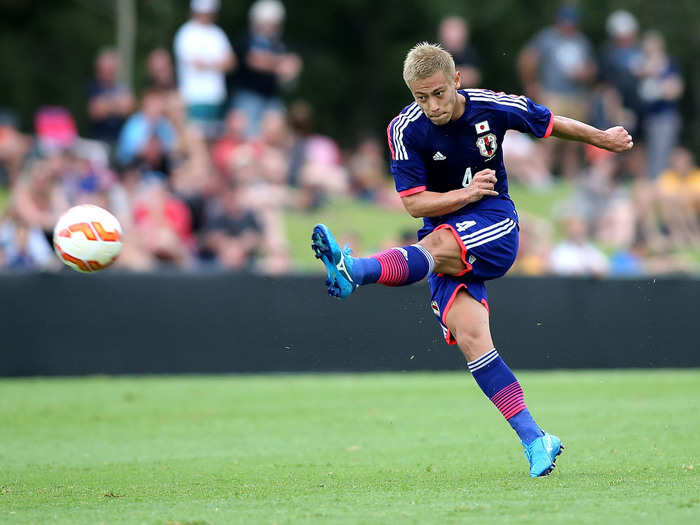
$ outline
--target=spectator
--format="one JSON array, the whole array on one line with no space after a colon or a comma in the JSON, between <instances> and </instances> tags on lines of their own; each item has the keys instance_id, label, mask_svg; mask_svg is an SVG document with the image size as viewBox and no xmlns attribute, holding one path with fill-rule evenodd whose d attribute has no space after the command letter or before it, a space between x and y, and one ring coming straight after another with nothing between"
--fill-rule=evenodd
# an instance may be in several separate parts
<instances>
[{"instance_id":1,"label":"spectator","mask_svg":"<svg viewBox=\"0 0 700 525\"><path fill-rule=\"evenodd\" d=\"M236 58L229 41L222 29L213 22L219 9L219 0L191 0L191 19L178 29L174 39L174 49L177 66L179 89L187 108L189 118L199 126L207 139L213 139L219 132L221 114L226 97L225 74L233 70L236 62Z\"/></svg>"},{"instance_id":2,"label":"spectator","mask_svg":"<svg viewBox=\"0 0 700 525\"><path fill-rule=\"evenodd\" d=\"M384 149L381 143L374 137L364 137L348 160L350 187L354 196L361 200L373 202L378 201L385 186L385 180L387 172L387 168L384 157Z\"/></svg>"},{"instance_id":3,"label":"spectator","mask_svg":"<svg viewBox=\"0 0 700 525\"><path fill-rule=\"evenodd\" d=\"M256 156L252 158L256 166L254 170L246 170L237 172L237 179L246 182L245 193L245 200L255 211L260 220L263 232L260 248L262 256L259 268L266 273L279 273L288 269L289 260L288 253L288 244L285 232L283 211L292 199L289 185L289 151L291 144L291 137L286 120L279 111L268 111L262 118L260 138L251 145ZM254 173L256 178L249 178Z\"/></svg>"},{"instance_id":4,"label":"spectator","mask_svg":"<svg viewBox=\"0 0 700 525\"><path fill-rule=\"evenodd\" d=\"M281 37L285 11L283 4L277 0L257 0L249 10L250 25L248 33L242 37L237 46L241 56L241 66L233 80L236 90L232 103L234 108L243 110L248 118L247 137L255 137L259 132L263 115L272 110L279 111L283 109L280 93L281 87L294 81L302 68L302 62L298 55L289 52Z\"/></svg>"},{"instance_id":5,"label":"spectator","mask_svg":"<svg viewBox=\"0 0 700 525\"><path fill-rule=\"evenodd\" d=\"M7 185L12 186L19 176L22 166L31 146L31 142L30 138L20 133L17 127L17 123L15 115L11 112L7 111L0 111L0 187Z\"/></svg>"},{"instance_id":6,"label":"spectator","mask_svg":"<svg viewBox=\"0 0 700 525\"><path fill-rule=\"evenodd\" d=\"M552 180L552 175L549 171L543 150L543 145L526 134L512 130L508 130L504 137L502 150L509 180L515 180L530 188L538 190L544 190L551 186Z\"/></svg>"},{"instance_id":7,"label":"spectator","mask_svg":"<svg viewBox=\"0 0 700 525\"><path fill-rule=\"evenodd\" d=\"M361 200L371 202L386 209L403 210L400 198L387 177L389 172L386 162L383 143L375 137L369 135L361 139L354 151L350 155L347 162L350 188L354 196Z\"/></svg>"},{"instance_id":8,"label":"spectator","mask_svg":"<svg viewBox=\"0 0 700 525\"><path fill-rule=\"evenodd\" d=\"M549 272L552 232L552 227L550 221L527 214L524 218L521 213L521 220L520 225L520 235L517 258L511 271L517 274L535 276L543 275Z\"/></svg>"},{"instance_id":9,"label":"spectator","mask_svg":"<svg viewBox=\"0 0 700 525\"><path fill-rule=\"evenodd\" d=\"M299 206L303 209L309 210L320 206L327 195L343 195L347 193L349 188L348 174L343 164L340 148L333 139L313 132L313 121L311 105L304 101L296 101L290 109L290 125L293 131L290 165L290 183L300 190Z\"/></svg>"},{"instance_id":10,"label":"spectator","mask_svg":"<svg viewBox=\"0 0 700 525\"><path fill-rule=\"evenodd\" d=\"M677 148L671 156L669 169L665 170L656 181L658 190L661 215L672 242L677 248L689 246L700 247L700 169L695 163L692 155L687 149Z\"/></svg>"},{"instance_id":11,"label":"spectator","mask_svg":"<svg viewBox=\"0 0 700 525\"><path fill-rule=\"evenodd\" d=\"M12 208L4 217L0 216L0 268L27 271L45 269L54 269L58 266L51 247L40 227L31 225L22 220Z\"/></svg>"},{"instance_id":12,"label":"spectator","mask_svg":"<svg viewBox=\"0 0 700 525\"><path fill-rule=\"evenodd\" d=\"M212 159L220 174L229 176L235 163L235 156L238 148L246 144L246 138L245 138L248 122L246 114L241 110L232 109L228 113L224 125L224 130L222 135L217 141L212 149Z\"/></svg>"},{"instance_id":13,"label":"spectator","mask_svg":"<svg viewBox=\"0 0 700 525\"><path fill-rule=\"evenodd\" d=\"M591 45L588 40L578 29L578 8L566 4L559 9L555 26L546 28L537 33L521 52L518 62L522 82L529 96L535 100L551 109L554 114L566 116L583 121L587 119L589 88L590 82L595 78L596 68L593 58ZM552 148L561 147L561 167L563 175L568 178L572 178L577 174L580 143L552 140L544 143L548 151L548 158L550 169L554 160Z\"/></svg>"},{"instance_id":14,"label":"spectator","mask_svg":"<svg viewBox=\"0 0 700 525\"><path fill-rule=\"evenodd\" d=\"M470 88L479 87L481 83L481 74L479 66L479 58L474 48L470 44L470 32L468 23L464 18L457 16L451 16L443 19L440 24L439 29L439 40L443 47L452 54L455 62L456 68L461 74L461 88Z\"/></svg>"},{"instance_id":15,"label":"spectator","mask_svg":"<svg viewBox=\"0 0 700 525\"><path fill-rule=\"evenodd\" d=\"M61 176L65 165L65 161L62 155L57 153L45 159L35 161L18 179L12 195L12 204L18 220L29 227L37 227L44 231L47 241L52 242L53 228L61 213L69 208L69 203L60 184Z\"/></svg>"},{"instance_id":16,"label":"spectator","mask_svg":"<svg viewBox=\"0 0 700 525\"><path fill-rule=\"evenodd\" d=\"M150 52L147 58L148 87L166 92L177 90L177 86L171 54L166 48L156 48Z\"/></svg>"},{"instance_id":17,"label":"spectator","mask_svg":"<svg viewBox=\"0 0 700 525\"><path fill-rule=\"evenodd\" d=\"M148 171L160 171L164 173L168 173L167 160L167 154L173 151L176 143L176 133L172 123L165 117L166 102L165 93L152 89L145 92L142 99L141 110L130 117L125 124L119 137L117 152L117 160L123 166L136 162L143 162L148 165Z\"/></svg>"},{"instance_id":18,"label":"spectator","mask_svg":"<svg viewBox=\"0 0 700 525\"><path fill-rule=\"evenodd\" d=\"M38 109L35 115L35 129L39 153L46 155L52 155L57 152L66 150L75 146L78 138L77 126L71 114L65 108L58 106L45 106Z\"/></svg>"},{"instance_id":19,"label":"spectator","mask_svg":"<svg viewBox=\"0 0 700 525\"><path fill-rule=\"evenodd\" d=\"M641 120L642 112L642 106L638 90L639 74L643 61L643 52L638 40L638 24L636 18L629 12L622 10L617 10L609 15L606 22L606 28L609 38L602 50L601 57L601 78L606 84L615 88L619 94L623 107L633 112L636 122L628 122L624 125L634 136L639 130L638 126Z\"/></svg>"},{"instance_id":20,"label":"spectator","mask_svg":"<svg viewBox=\"0 0 700 525\"><path fill-rule=\"evenodd\" d=\"M119 75L120 61L116 52L111 49L105 49L98 54L95 65L95 78L90 84L87 91L88 107L88 115L91 126L91 137L105 142L111 145L115 143L119 135L120 130L129 114L133 111L134 103L133 97L129 87L119 82Z\"/></svg>"},{"instance_id":21,"label":"spectator","mask_svg":"<svg viewBox=\"0 0 700 525\"><path fill-rule=\"evenodd\" d=\"M607 129L614 126L621 125L627 128L636 126L637 119L634 113L623 106L623 100L618 90L612 85L605 83L600 83L595 87L591 97L590 115L588 121L590 124L601 129Z\"/></svg>"},{"instance_id":22,"label":"spectator","mask_svg":"<svg viewBox=\"0 0 700 525\"><path fill-rule=\"evenodd\" d=\"M667 168L670 154L676 145L681 126L681 117L678 107L678 102L683 92L684 84L677 66L666 53L664 38L660 33L653 31L646 34L643 40L644 59L640 71L640 97L644 105L644 118L643 123L647 155L648 175L653 181Z\"/></svg>"},{"instance_id":23,"label":"spectator","mask_svg":"<svg viewBox=\"0 0 700 525\"><path fill-rule=\"evenodd\" d=\"M169 182L174 193L186 203L192 215L192 226L194 231L198 231L203 225L205 201L208 196L214 193L215 178L211 160L205 139L198 127L187 120L186 109L182 100L177 92L170 92L166 98L166 116L173 125L176 133L176 144L171 158Z\"/></svg>"},{"instance_id":24,"label":"spectator","mask_svg":"<svg viewBox=\"0 0 700 525\"><path fill-rule=\"evenodd\" d=\"M635 237L635 209L627 191L616 180L617 165L613 153L590 146L585 149L588 166L577 179L572 206L586 225L586 231L591 232L593 239L600 243L611 246L618 247L631 245Z\"/></svg>"},{"instance_id":25,"label":"spectator","mask_svg":"<svg viewBox=\"0 0 700 525\"><path fill-rule=\"evenodd\" d=\"M585 221L579 216L574 213L569 212L562 220L565 238L555 246L550 255L550 268L554 273L562 275L576 275L581 276L585 275L602 276L608 273L608 262L606 256L596 247L589 240Z\"/></svg>"},{"instance_id":26,"label":"spectator","mask_svg":"<svg viewBox=\"0 0 700 525\"><path fill-rule=\"evenodd\" d=\"M179 199L170 193L164 180L156 175L150 175L143 180L139 193L134 201L134 229L137 235L142 240L144 250L152 260L162 264L185 268L192 265L192 252L195 246L195 240L192 233L192 226L191 215L187 206Z\"/></svg>"},{"instance_id":27,"label":"spectator","mask_svg":"<svg viewBox=\"0 0 700 525\"><path fill-rule=\"evenodd\" d=\"M644 270L644 257L642 256L644 248L641 243L628 247L622 247L612 253L609 262L610 275L617 277L635 277L643 274Z\"/></svg>"},{"instance_id":28,"label":"spectator","mask_svg":"<svg viewBox=\"0 0 700 525\"><path fill-rule=\"evenodd\" d=\"M229 182L218 198L210 205L209 218L206 222L202 245L204 258L213 258L222 268L237 270L250 269L262 239L262 231L260 220L252 210L244 205L245 196L236 182Z\"/></svg>"}]
</instances>

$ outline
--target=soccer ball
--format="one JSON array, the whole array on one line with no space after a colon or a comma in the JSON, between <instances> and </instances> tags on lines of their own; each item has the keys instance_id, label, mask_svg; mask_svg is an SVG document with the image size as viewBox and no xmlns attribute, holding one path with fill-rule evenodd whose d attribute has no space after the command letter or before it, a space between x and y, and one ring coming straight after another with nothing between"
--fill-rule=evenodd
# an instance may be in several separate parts
<instances>
[{"instance_id":1,"label":"soccer ball","mask_svg":"<svg viewBox=\"0 0 700 525\"><path fill-rule=\"evenodd\" d=\"M104 209L93 205L79 205L70 209L61 216L54 229L53 236L53 243L56 254L61 261L73 270L83 273L89 273L103 270L112 264L117 258L121 250L122 229L117 219L110 213Z\"/></svg>"}]
</instances>

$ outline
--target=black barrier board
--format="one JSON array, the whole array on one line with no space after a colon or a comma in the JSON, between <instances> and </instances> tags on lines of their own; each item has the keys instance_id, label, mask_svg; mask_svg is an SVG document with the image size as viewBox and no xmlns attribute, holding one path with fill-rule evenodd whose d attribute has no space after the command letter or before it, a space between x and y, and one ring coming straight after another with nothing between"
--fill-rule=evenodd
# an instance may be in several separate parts
<instances>
[{"instance_id":1,"label":"black barrier board","mask_svg":"<svg viewBox=\"0 0 700 525\"><path fill-rule=\"evenodd\" d=\"M0 366L1 376L108 374L217 373L328 371L465 370L465 361L457 348L446 344L429 305L428 287L423 283L403 288L368 286L344 301L326 297L322 276L272 278L235 274L107 274L86 276L64 274L0 275L0 315L3 337ZM700 366L700 345L697 340L699 279L602 280L552 278L505 278L488 284L493 334L496 347L514 369Z\"/></svg>"}]
</instances>

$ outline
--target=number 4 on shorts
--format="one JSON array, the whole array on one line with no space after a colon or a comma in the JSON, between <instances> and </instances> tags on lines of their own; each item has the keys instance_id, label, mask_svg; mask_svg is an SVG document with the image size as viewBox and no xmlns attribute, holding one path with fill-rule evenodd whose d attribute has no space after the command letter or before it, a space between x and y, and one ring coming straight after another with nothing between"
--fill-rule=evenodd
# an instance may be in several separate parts
<instances>
[{"instance_id":1,"label":"number 4 on shorts","mask_svg":"<svg viewBox=\"0 0 700 525\"><path fill-rule=\"evenodd\" d=\"M474 221L463 221L455 224L455 226L458 232L462 232L468 229L476 224L476 222Z\"/></svg>"}]
</instances>

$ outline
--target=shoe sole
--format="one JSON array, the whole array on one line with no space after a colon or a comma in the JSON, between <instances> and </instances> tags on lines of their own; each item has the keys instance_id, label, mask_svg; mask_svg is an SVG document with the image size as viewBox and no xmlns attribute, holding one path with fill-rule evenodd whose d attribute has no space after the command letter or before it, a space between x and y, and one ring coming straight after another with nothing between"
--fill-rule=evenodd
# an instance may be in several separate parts
<instances>
[{"instance_id":1,"label":"shoe sole","mask_svg":"<svg viewBox=\"0 0 700 525\"><path fill-rule=\"evenodd\" d=\"M340 295L340 288L337 282L337 270L335 267L335 256L332 251L325 228L319 225L314 227L311 239L312 241L311 247L314 253L315 258L320 259L326 267L327 273L327 278L326 283L329 295L339 297Z\"/></svg>"},{"instance_id":2,"label":"shoe sole","mask_svg":"<svg viewBox=\"0 0 700 525\"><path fill-rule=\"evenodd\" d=\"M565 448L563 444L561 444L557 453L553 459L552 458L552 462L551 466L537 476L535 477L544 477L549 475L555 469L556 465L556 461L558 457L562 452Z\"/></svg>"}]
</instances>

